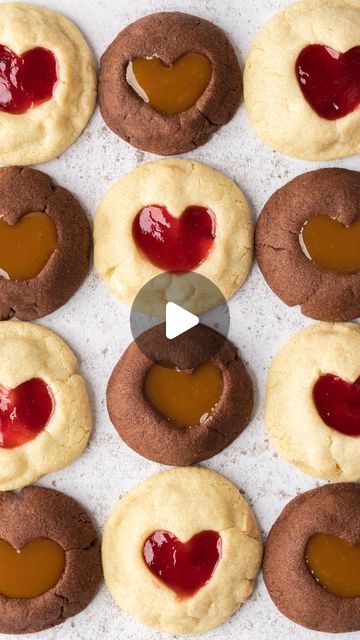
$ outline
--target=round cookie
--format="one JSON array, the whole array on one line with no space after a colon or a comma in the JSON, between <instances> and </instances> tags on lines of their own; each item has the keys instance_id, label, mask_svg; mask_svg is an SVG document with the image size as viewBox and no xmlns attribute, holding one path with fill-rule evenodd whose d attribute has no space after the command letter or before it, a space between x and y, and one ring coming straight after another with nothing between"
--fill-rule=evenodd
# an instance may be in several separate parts
<instances>
[{"instance_id":1,"label":"round cookie","mask_svg":"<svg viewBox=\"0 0 360 640\"><path fill-rule=\"evenodd\" d=\"M258 529L251 509L236 487L220 475L207 469L197 468L183 469L179 468L154 475L119 501L105 527L103 536L102 555L105 581L119 607L145 625L171 634L202 633L225 622L251 594L262 557L262 546ZM196 585L197 591L178 594L178 585L168 586L168 575L162 579L148 568L144 555L144 546L155 533L166 533L178 538L174 542L180 549L176 558L183 560L183 575L188 576L187 585L183 583L183 590L190 585L191 577L186 557L192 547L195 556L200 566L212 556L213 562L209 570ZM206 541L198 539L206 534L211 535L213 544L208 544L205 551Z\"/></svg>"},{"instance_id":2,"label":"round cookie","mask_svg":"<svg viewBox=\"0 0 360 640\"><path fill-rule=\"evenodd\" d=\"M147 332L149 343L156 345L156 361L152 361L141 351L135 342L131 343L114 368L107 387L107 402L110 418L119 434L128 446L144 457L162 464L185 466L210 458L231 444L245 428L250 420L253 407L253 389L251 380L242 361L231 343L207 327L200 325L181 335L175 340L168 340L164 334L164 325L158 325ZM163 363L175 367L176 371L158 367ZM217 354L209 359L207 355L209 351ZM208 397L212 389L213 395Z\"/></svg>"},{"instance_id":3,"label":"round cookie","mask_svg":"<svg viewBox=\"0 0 360 640\"><path fill-rule=\"evenodd\" d=\"M300 159L319 161L334 159L360 153L360 93L358 87L358 69L360 50L353 49L360 46L360 8L357 0L303 0L286 7L278 13L259 31L252 45L244 70L244 97L250 120L259 138L272 149ZM357 99L350 110L343 108L342 102L346 97L355 95ZM351 83L347 84L352 67L354 76ZM328 108L323 112L324 104Z\"/></svg>"},{"instance_id":4,"label":"round cookie","mask_svg":"<svg viewBox=\"0 0 360 640\"><path fill-rule=\"evenodd\" d=\"M64 188L54 185L47 174L33 169L14 167L0 168L0 319L7 319L15 316L22 320L30 320L39 318L54 311L67 302L82 283L89 269L91 246L90 226L84 210L72 194ZM34 255L43 258L38 273L33 272ZM14 269L13 276L9 280L8 264ZM43 255L45 241L48 246L47 254ZM49 234L49 238L44 237L45 231Z\"/></svg>"},{"instance_id":5,"label":"round cookie","mask_svg":"<svg viewBox=\"0 0 360 640\"><path fill-rule=\"evenodd\" d=\"M141 165L112 186L99 205L94 222L94 254L95 268L113 295L130 306L139 290L152 278L165 271L194 271L210 279L221 291L228 300L244 282L252 265L253 225L248 205L242 193L233 181L204 164L188 160L165 159ZM161 235L161 240L150 243L153 253L144 253L150 247L140 244L152 234L141 233L139 226L142 219L145 228L148 222L152 229L149 208L161 209L158 219L158 226L154 225L155 235ZM151 303L155 308L158 297L161 309L171 287L173 276L169 275L168 287L164 290L153 291ZM168 224L160 224L165 212ZM195 213L191 224L187 223L189 215ZM194 300L194 313L196 313L196 300ZM200 208L200 225L197 217ZM138 235L134 237L134 227Z\"/></svg>"},{"instance_id":6,"label":"round cookie","mask_svg":"<svg viewBox=\"0 0 360 640\"><path fill-rule=\"evenodd\" d=\"M13 321L0 323L0 433L1 437L0 454L0 490L10 490L20 488L33 482L44 475L62 468L68 465L81 455L89 439L92 423L88 397L83 379L77 372L78 366L76 357L63 340L51 331L38 325Z\"/></svg>"},{"instance_id":7,"label":"round cookie","mask_svg":"<svg viewBox=\"0 0 360 640\"><path fill-rule=\"evenodd\" d=\"M241 71L234 49L225 34L216 26L206 20L179 12L160 12L143 17L122 30L101 57L99 81L99 102L102 115L106 123L112 131L135 147L161 155L170 155L188 152L207 142L213 133L232 118L240 102L242 87ZM162 85L164 94L168 97L170 91L174 91L174 106L178 104L183 94L188 94L199 74L198 68L185 68L182 77L172 80L171 76L178 64L187 56L194 53L205 57L205 62L211 65L209 79L185 109L175 113L164 112L152 107L146 93L136 81L136 77L129 83L129 64L135 59L142 59L148 66L151 59L160 60L159 77L154 79L154 71L146 69L145 73L149 76L151 84Z\"/></svg>"},{"instance_id":8,"label":"round cookie","mask_svg":"<svg viewBox=\"0 0 360 640\"><path fill-rule=\"evenodd\" d=\"M40 487L28 487L17 493L0 493L0 555L2 562L0 601L0 632L6 634L19 634L35 632L57 625L80 612L90 603L96 592L102 576L100 550L100 545L96 531L88 515L75 500L60 492ZM56 583L38 596L20 597L4 595L4 591L9 594L18 588L21 592L28 586L30 594L37 586L40 591L46 587L46 580L49 584ZM55 554L49 556L49 546L52 542L60 546L60 558ZM4 541L11 545L12 549L4 551ZM27 558L25 554L33 554L33 558ZM38 565L38 569L34 570L35 561ZM34 543L38 546L30 550Z\"/></svg>"},{"instance_id":9,"label":"round cookie","mask_svg":"<svg viewBox=\"0 0 360 640\"><path fill-rule=\"evenodd\" d=\"M317 170L298 176L275 192L264 206L256 225L256 254L259 265L265 279L276 295L289 306L300 305L303 314L314 319L326 321L348 321L360 316L360 265L358 249L360 237L359 226L360 172L331 168ZM317 225L319 221L326 224L326 228L315 230L314 238L317 243L325 238L327 257L331 264L318 262L317 253L312 260L304 245L302 237L310 222ZM347 272L342 262L353 253L353 264L347 264ZM349 242L354 245L351 253Z\"/></svg>"},{"instance_id":10,"label":"round cookie","mask_svg":"<svg viewBox=\"0 0 360 640\"><path fill-rule=\"evenodd\" d=\"M84 38L76 26L62 14L37 6L19 3L0 4L0 60L1 64L0 83L4 88L3 99L0 103L0 164L30 165L47 161L59 155L77 139L87 123L94 109L96 100L96 78L94 58ZM37 83L34 70L41 74L41 83Z\"/></svg>"},{"instance_id":11,"label":"round cookie","mask_svg":"<svg viewBox=\"0 0 360 640\"><path fill-rule=\"evenodd\" d=\"M311 326L292 337L281 349L272 362L268 376L265 409L265 420L269 437L280 455L305 473L316 477L337 481L360 481L360 395L358 389L360 370L360 326L356 324L333 324L323 323Z\"/></svg>"},{"instance_id":12,"label":"round cookie","mask_svg":"<svg viewBox=\"0 0 360 640\"><path fill-rule=\"evenodd\" d=\"M331 592L318 582L309 565L308 542L314 536L323 534L341 539L345 546L358 545L360 532L360 489L358 485L335 484L320 487L297 496L285 507L271 529L266 542L263 569L264 580L271 598L282 614L298 624L317 631L332 633L343 633L360 630L360 597L344 597ZM337 557L334 553L330 559L330 574L334 572ZM350 548L347 553L354 554L354 547ZM349 559L343 556L340 561L344 563ZM340 568L338 577L343 573Z\"/></svg>"}]
</instances>

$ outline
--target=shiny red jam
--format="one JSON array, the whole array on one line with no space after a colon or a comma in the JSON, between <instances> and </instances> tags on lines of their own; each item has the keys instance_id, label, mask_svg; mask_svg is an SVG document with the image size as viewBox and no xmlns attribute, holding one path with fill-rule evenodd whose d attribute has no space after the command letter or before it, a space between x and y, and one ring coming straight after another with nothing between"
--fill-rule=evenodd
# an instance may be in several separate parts
<instances>
[{"instance_id":1,"label":"shiny red jam","mask_svg":"<svg viewBox=\"0 0 360 640\"><path fill-rule=\"evenodd\" d=\"M316 408L323 422L330 427L346 435L353 436L360 436L360 377L353 383L346 381L339 377L332 374L325 374L320 376L313 388L313 397Z\"/></svg>"}]
</instances>

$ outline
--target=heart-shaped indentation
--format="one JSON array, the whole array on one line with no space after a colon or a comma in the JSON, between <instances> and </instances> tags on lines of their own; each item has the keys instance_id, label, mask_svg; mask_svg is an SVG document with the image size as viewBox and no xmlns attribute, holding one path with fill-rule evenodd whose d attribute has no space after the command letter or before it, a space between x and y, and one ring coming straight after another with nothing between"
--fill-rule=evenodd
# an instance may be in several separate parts
<instances>
[{"instance_id":1,"label":"heart-shaped indentation","mask_svg":"<svg viewBox=\"0 0 360 640\"><path fill-rule=\"evenodd\" d=\"M46 426L54 410L54 399L51 391L47 384L42 380L38 378L33 378L21 384L15 388L10 390L0 386L0 446L4 448L13 448L23 444L35 438Z\"/></svg>"},{"instance_id":2,"label":"heart-shaped indentation","mask_svg":"<svg viewBox=\"0 0 360 640\"><path fill-rule=\"evenodd\" d=\"M149 370L146 376L144 389L147 401L170 421L181 427L193 427L204 423L214 411L223 391L223 380L220 370L213 363L204 363L191 372L180 371L175 367L170 365L166 366L155 364Z\"/></svg>"},{"instance_id":3,"label":"heart-shaped indentation","mask_svg":"<svg viewBox=\"0 0 360 640\"><path fill-rule=\"evenodd\" d=\"M46 538L37 538L28 543L22 549L17 550L4 540L0 540L0 593L9 598L34 598L45 593L57 584L65 568L65 553L62 547L53 540Z\"/></svg>"},{"instance_id":4,"label":"heart-shaped indentation","mask_svg":"<svg viewBox=\"0 0 360 640\"><path fill-rule=\"evenodd\" d=\"M12 280L25 280L34 278L41 272L58 245L56 226L51 217L42 212L33 212L21 218L17 224L10 225L0 218L0 275Z\"/></svg>"},{"instance_id":5,"label":"heart-shaped indentation","mask_svg":"<svg viewBox=\"0 0 360 640\"><path fill-rule=\"evenodd\" d=\"M348 382L338 376L331 374L322 374L315 384L313 390L313 397L316 408L321 418L326 425L343 434L351 436L360 436L360 377L358 377L354 383Z\"/></svg>"},{"instance_id":6,"label":"heart-shaped indentation","mask_svg":"<svg viewBox=\"0 0 360 640\"><path fill-rule=\"evenodd\" d=\"M170 66L165 65L158 57L146 58L135 58L129 63L126 76L129 84L151 107L163 113L170 115L178 114L192 107L202 95L210 81L212 73L212 65L207 57L199 53L189 53L179 58L175 63Z\"/></svg>"},{"instance_id":7,"label":"heart-shaped indentation","mask_svg":"<svg viewBox=\"0 0 360 640\"><path fill-rule=\"evenodd\" d=\"M318 583L329 592L341 597L360 597L360 546L351 544L345 540L329 534L317 533L310 538L307 544L306 551L306 562L312 574Z\"/></svg>"},{"instance_id":8,"label":"heart-shaped indentation","mask_svg":"<svg viewBox=\"0 0 360 640\"><path fill-rule=\"evenodd\" d=\"M57 63L54 54L45 48L39 47L30 50L19 56L6 46L0 44L0 110L12 114L21 114L36 106L51 99L57 80Z\"/></svg>"},{"instance_id":9,"label":"heart-shaped indentation","mask_svg":"<svg viewBox=\"0 0 360 640\"><path fill-rule=\"evenodd\" d=\"M315 44L305 47L300 53L296 62L296 73L300 88L306 100L319 116L326 119L333 120L344 117L359 107L360 103L360 46L356 46L343 53L337 51L325 45L319 44Z\"/></svg>"},{"instance_id":10,"label":"heart-shaped indentation","mask_svg":"<svg viewBox=\"0 0 360 640\"><path fill-rule=\"evenodd\" d=\"M167 531L156 531L144 542L143 555L145 562L152 573L174 591L181 598L186 598L192 596L210 580L221 557L222 551L222 544L221 537L216 531L202 531L183 544L174 534Z\"/></svg>"},{"instance_id":11,"label":"heart-shaped indentation","mask_svg":"<svg viewBox=\"0 0 360 640\"><path fill-rule=\"evenodd\" d=\"M302 238L308 254L311 259L319 266L324 269L334 271L340 273L353 273L360 270L360 217L356 220L348 227L336 220L324 215L317 215L307 221L302 230Z\"/></svg>"},{"instance_id":12,"label":"heart-shaped indentation","mask_svg":"<svg viewBox=\"0 0 360 640\"><path fill-rule=\"evenodd\" d=\"M148 205L137 214L134 220L132 230L135 243L140 250L153 265L165 271L191 271L200 265L208 256L212 248L216 231L216 220L215 215L211 209L200 206L188 206L179 218L173 217L164 206L156 205Z\"/></svg>"}]
</instances>

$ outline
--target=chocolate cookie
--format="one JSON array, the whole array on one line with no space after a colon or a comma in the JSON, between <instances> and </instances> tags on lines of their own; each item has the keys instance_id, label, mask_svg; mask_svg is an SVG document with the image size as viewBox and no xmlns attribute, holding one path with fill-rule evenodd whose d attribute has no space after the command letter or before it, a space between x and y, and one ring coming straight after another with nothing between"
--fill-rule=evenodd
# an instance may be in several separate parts
<instances>
[{"instance_id":1,"label":"chocolate cookie","mask_svg":"<svg viewBox=\"0 0 360 640\"><path fill-rule=\"evenodd\" d=\"M317 170L298 176L273 194L262 210L256 227L256 252L260 268L271 289L289 306L301 305L301 311L305 316L324 321L346 321L357 318L360 314L360 255L358 250L360 238L359 231L360 172L331 168Z\"/></svg>"},{"instance_id":2,"label":"chocolate cookie","mask_svg":"<svg viewBox=\"0 0 360 640\"><path fill-rule=\"evenodd\" d=\"M144 355L136 343L132 343L121 357L110 377L107 390L107 401L110 418L125 443L144 457L162 464L185 466L210 458L226 448L246 427L250 419L253 406L253 389L251 380L242 361L231 343L207 327L200 325L171 341L166 338L164 325L157 325L145 334L153 346L154 361ZM208 359L209 352L218 354Z\"/></svg>"},{"instance_id":3,"label":"chocolate cookie","mask_svg":"<svg viewBox=\"0 0 360 640\"><path fill-rule=\"evenodd\" d=\"M4 320L15 316L23 320L30 320L39 318L54 311L67 302L84 280L89 267L91 243L89 222L80 204L69 191L53 184L49 176L42 172L26 168L10 167L0 169L0 319Z\"/></svg>"},{"instance_id":4,"label":"chocolate cookie","mask_svg":"<svg viewBox=\"0 0 360 640\"><path fill-rule=\"evenodd\" d=\"M234 49L225 35L217 26L203 19L179 12L161 12L143 17L121 31L101 58L99 82L99 102L102 115L108 126L120 137L135 147L161 155L170 155L188 152L207 142L213 133L232 118L240 102L242 87L241 71ZM187 105L181 101L190 92L194 92L195 81L197 89ZM136 72L135 65L140 63L145 66L141 74ZM162 94L152 97L152 90L157 94L159 87L163 89ZM167 102L163 106L163 97Z\"/></svg>"},{"instance_id":5,"label":"chocolate cookie","mask_svg":"<svg viewBox=\"0 0 360 640\"><path fill-rule=\"evenodd\" d=\"M273 526L267 538L263 568L264 580L272 600L281 612L291 620L305 627L318 631L334 633L342 633L360 630L360 582L358 570L352 578L356 583L355 590L357 597L340 595L341 589L350 594L350 572L359 565L358 543L360 542L360 487L356 484L341 484L326 485L299 495L286 506ZM336 581L329 587L324 585L321 564L324 560L326 554L330 554L326 560L329 564L325 568L326 580ZM337 583L341 583L341 588L339 593ZM315 548L319 543L325 546ZM315 558L310 554L315 550ZM340 553L336 545L340 545ZM344 569L347 565L348 574Z\"/></svg>"},{"instance_id":6,"label":"chocolate cookie","mask_svg":"<svg viewBox=\"0 0 360 640\"><path fill-rule=\"evenodd\" d=\"M82 611L89 603L95 594L101 578L101 569L100 546L95 529L88 515L76 501L62 493L49 489L38 487L28 487L17 493L0 493L0 555L1 561L0 588L0 633L27 633L40 631L58 624ZM45 581L53 585L44 592ZM4 595L4 591L14 595ZM36 595L32 596L32 590Z\"/></svg>"}]
</instances>

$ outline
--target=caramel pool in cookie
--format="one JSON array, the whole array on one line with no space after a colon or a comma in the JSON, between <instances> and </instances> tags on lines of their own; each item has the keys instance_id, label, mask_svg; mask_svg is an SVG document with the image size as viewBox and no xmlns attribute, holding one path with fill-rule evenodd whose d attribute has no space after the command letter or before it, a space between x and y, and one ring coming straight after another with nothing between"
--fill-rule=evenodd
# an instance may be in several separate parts
<instances>
[{"instance_id":1,"label":"caramel pool in cookie","mask_svg":"<svg viewBox=\"0 0 360 640\"><path fill-rule=\"evenodd\" d=\"M101 564L99 539L89 516L75 500L57 491L39 487L28 487L17 493L0 493L0 632L18 634L35 632L52 627L77 614L87 606L95 594L101 578Z\"/></svg>"},{"instance_id":2,"label":"caramel pool in cookie","mask_svg":"<svg viewBox=\"0 0 360 640\"><path fill-rule=\"evenodd\" d=\"M312 171L298 176L277 190L266 203L259 217L256 228L256 254L261 271L272 290L289 306L299 305L303 314L314 319L332 322L352 320L360 316L360 263L359 259L360 223L359 211L360 185L360 172L331 168Z\"/></svg>"},{"instance_id":3,"label":"caramel pool in cookie","mask_svg":"<svg viewBox=\"0 0 360 640\"><path fill-rule=\"evenodd\" d=\"M344 633L360 630L360 487L356 484L344 484L338 483L323 486L296 496L283 510L271 529L266 542L263 570L265 584L274 603L283 614L298 624L317 631L332 633Z\"/></svg>"},{"instance_id":4,"label":"caramel pool in cookie","mask_svg":"<svg viewBox=\"0 0 360 640\"><path fill-rule=\"evenodd\" d=\"M67 302L83 282L89 267L91 243L89 222L80 204L70 192L59 186L55 186L48 175L37 170L14 167L0 168L0 189L1 195L0 218L0 319L7 319L14 316L23 320L31 320L49 314Z\"/></svg>"},{"instance_id":5,"label":"caramel pool in cookie","mask_svg":"<svg viewBox=\"0 0 360 640\"><path fill-rule=\"evenodd\" d=\"M150 360L134 341L121 357L111 375L107 390L107 402L110 418L122 439L135 451L147 458L163 464L184 466L214 456L231 443L245 428L250 420L253 404L253 390L251 380L234 346L221 335L202 325L197 326L172 341L166 338L164 325L157 325L145 333L148 341L157 345L156 352L159 362ZM208 356L209 348L214 355L209 361Z\"/></svg>"},{"instance_id":6,"label":"caramel pool in cookie","mask_svg":"<svg viewBox=\"0 0 360 640\"><path fill-rule=\"evenodd\" d=\"M192 467L174 469L153 475L119 501L104 528L102 553L105 581L118 606L141 623L166 633L179 634L203 633L224 623L251 595L262 558L261 538L251 508L235 486L219 474L203 468Z\"/></svg>"},{"instance_id":7,"label":"caramel pool in cookie","mask_svg":"<svg viewBox=\"0 0 360 640\"><path fill-rule=\"evenodd\" d=\"M235 113L241 98L242 82L240 67L234 50L226 35L214 24L198 17L179 12L160 12L143 17L121 31L102 56L100 65L99 88L99 102L102 115L107 125L121 138L138 148L162 155L171 155L188 152L205 143L222 126L228 123Z\"/></svg>"}]
</instances>

